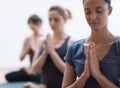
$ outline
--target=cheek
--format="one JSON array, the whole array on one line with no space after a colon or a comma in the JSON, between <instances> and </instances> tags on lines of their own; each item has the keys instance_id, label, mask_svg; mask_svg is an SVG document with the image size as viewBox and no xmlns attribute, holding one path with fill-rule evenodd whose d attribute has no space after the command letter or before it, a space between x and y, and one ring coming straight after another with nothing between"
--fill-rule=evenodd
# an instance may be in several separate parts
<instances>
[{"instance_id":1,"label":"cheek","mask_svg":"<svg viewBox=\"0 0 120 88\"><path fill-rule=\"evenodd\" d=\"M90 20L90 16L86 15L85 16L86 20L89 24Z\"/></svg>"},{"instance_id":2,"label":"cheek","mask_svg":"<svg viewBox=\"0 0 120 88\"><path fill-rule=\"evenodd\" d=\"M58 22L57 21L55 25L56 27L60 27L64 24L60 21L59 21Z\"/></svg>"},{"instance_id":3,"label":"cheek","mask_svg":"<svg viewBox=\"0 0 120 88\"><path fill-rule=\"evenodd\" d=\"M32 26L29 27L33 30L34 30L34 27Z\"/></svg>"},{"instance_id":4,"label":"cheek","mask_svg":"<svg viewBox=\"0 0 120 88\"><path fill-rule=\"evenodd\" d=\"M100 23L107 23L108 21L108 15L106 14L104 14L101 18L100 20L103 21Z\"/></svg>"},{"instance_id":5,"label":"cheek","mask_svg":"<svg viewBox=\"0 0 120 88\"><path fill-rule=\"evenodd\" d=\"M64 23L62 22L61 22L58 24L59 28L63 28L64 27Z\"/></svg>"}]
</instances>

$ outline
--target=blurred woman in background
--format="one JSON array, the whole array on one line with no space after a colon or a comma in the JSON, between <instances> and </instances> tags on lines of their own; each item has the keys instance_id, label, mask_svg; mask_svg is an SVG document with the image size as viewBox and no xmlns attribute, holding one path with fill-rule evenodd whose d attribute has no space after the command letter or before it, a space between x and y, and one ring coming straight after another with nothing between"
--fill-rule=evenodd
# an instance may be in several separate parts
<instances>
[{"instance_id":1,"label":"blurred woman in background","mask_svg":"<svg viewBox=\"0 0 120 88\"><path fill-rule=\"evenodd\" d=\"M30 59L30 68L31 66L33 61L33 57L37 47L36 44L37 44L37 40L43 36L39 33L39 29L40 30L42 24L42 20L39 16L35 15L32 15L28 20L28 24L30 28L31 30L32 28L33 33L34 34L30 36L25 39L23 46L22 51L20 55L20 60L23 61L26 55L29 55L30 56L29 61ZM37 73L39 74L32 76L34 75L31 75L27 74L27 70L29 70L29 68L24 68L20 69L19 71L17 71L10 73L6 74L6 75L5 77L8 82L24 81L29 81L40 82L40 73Z\"/></svg>"},{"instance_id":2,"label":"blurred woman in background","mask_svg":"<svg viewBox=\"0 0 120 88\"><path fill-rule=\"evenodd\" d=\"M64 55L65 57L68 48L73 42L74 41L69 35L65 33L65 29L64 29L66 21L71 18L71 14L69 10L62 8L64 7L56 6L52 6L49 10L48 17L50 26L53 32L53 35L48 34L44 40L39 40L38 43L38 50L36 52L34 61L32 65L32 67L30 73L35 74L34 72L36 72L40 70L42 73L40 86L36 86L31 83L26 84L25 83L24 88L61 88L63 77L64 72L65 68ZM42 44L40 43L43 42Z\"/></svg>"}]
</instances>

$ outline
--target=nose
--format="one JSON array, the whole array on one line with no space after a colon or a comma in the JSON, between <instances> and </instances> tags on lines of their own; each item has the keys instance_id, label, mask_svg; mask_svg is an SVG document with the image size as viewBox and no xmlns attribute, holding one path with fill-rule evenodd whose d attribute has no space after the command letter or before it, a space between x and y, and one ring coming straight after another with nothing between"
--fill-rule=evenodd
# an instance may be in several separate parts
<instances>
[{"instance_id":1,"label":"nose","mask_svg":"<svg viewBox=\"0 0 120 88\"><path fill-rule=\"evenodd\" d=\"M56 24L55 23L54 20L51 20L50 23L52 25Z\"/></svg>"},{"instance_id":2,"label":"nose","mask_svg":"<svg viewBox=\"0 0 120 88\"><path fill-rule=\"evenodd\" d=\"M94 21L96 19L97 15L96 13L92 13L91 16L91 20Z\"/></svg>"}]
</instances>

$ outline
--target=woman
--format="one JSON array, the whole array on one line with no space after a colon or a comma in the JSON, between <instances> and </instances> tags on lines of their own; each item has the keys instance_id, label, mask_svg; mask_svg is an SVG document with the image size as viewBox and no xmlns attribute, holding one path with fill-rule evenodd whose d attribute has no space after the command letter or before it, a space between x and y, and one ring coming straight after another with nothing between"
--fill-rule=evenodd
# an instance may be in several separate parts
<instances>
[{"instance_id":1,"label":"woman","mask_svg":"<svg viewBox=\"0 0 120 88\"><path fill-rule=\"evenodd\" d=\"M120 39L118 36L114 36L108 29L108 16L111 14L112 10L111 4L111 0L84 0L83 3L86 19L91 29L91 33L89 37L85 39L80 40L71 45L71 46L68 51L65 60L66 58L66 65L64 78L62 86L62 88L116 88L120 87L119 83L120 71ZM78 78L78 79L76 78L77 76Z\"/></svg>"},{"instance_id":2,"label":"woman","mask_svg":"<svg viewBox=\"0 0 120 88\"><path fill-rule=\"evenodd\" d=\"M41 70L42 74L41 83L39 86L36 86L30 83L24 85L24 88L61 88L63 77L63 75L65 67L64 59L63 59L67 51L68 47L73 41L73 40L69 38L71 37L67 35L64 30L64 26L67 20L68 19L72 16L65 11L69 11L59 6L54 6L49 9L49 23L51 28L53 32L53 35L48 34L45 40L42 41L45 41L41 44L38 43L38 50L36 51L35 58L33 65L32 64L33 68L32 67L31 72L38 72L36 71ZM40 42L43 40L39 41Z\"/></svg>"},{"instance_id":3,"label":"woman","mask_svg":"<svg viewBox=\"0 0 120 88\"><path fill-rule=\"evenodd\" d=\"M20 59L22 62L27 54L30 56L30 65L32 64L33 60L34 52L35 54L37 40L42 37L39 33L39 29L41 28L42 20L41 18L36 15L32 15L28 20L28 24L29 26L32 30L33 31L33 35L29 36L31 37L26 38L24 42L22 51L20 57ZM7 81L9 82L22 81L31 81L40 82L40 73L34 76L32 75L27 74L27 72L25 72L29 69L27 68L23 68L20 70L15 72L9 73L5 76Z\"/></svg>"}]
</instances>

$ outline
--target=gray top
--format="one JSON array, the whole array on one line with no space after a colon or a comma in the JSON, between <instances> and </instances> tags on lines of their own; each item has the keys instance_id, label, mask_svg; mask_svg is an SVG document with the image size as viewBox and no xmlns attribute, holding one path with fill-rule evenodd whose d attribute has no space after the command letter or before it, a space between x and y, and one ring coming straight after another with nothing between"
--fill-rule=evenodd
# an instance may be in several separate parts
<instances>
[{"instance_id":1,"label":"gray top","mask_svg":"<svg viewBox=\"0 0 120 88\"><path fill-rule=\"evenodd\" d=\"M100 62L100 69L103 75L107 77L106 78L116 85L120 87L120 37L117 36L114 41L109 51L108 52ZM85 59L86 58L83 51L84 47L84 45L85 39L83 39L78 41L77 41L71 45L65 57L66 62L68 63L75 68L76 72L76 76L78 76L78 77L82 74L84 69ZM89 78L86 83L85 88L101 88L97 81L92 76L90 77Z\"/></svg>"}]
</instances>

